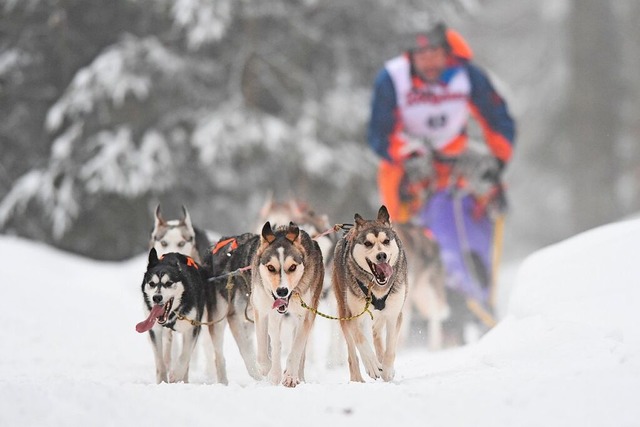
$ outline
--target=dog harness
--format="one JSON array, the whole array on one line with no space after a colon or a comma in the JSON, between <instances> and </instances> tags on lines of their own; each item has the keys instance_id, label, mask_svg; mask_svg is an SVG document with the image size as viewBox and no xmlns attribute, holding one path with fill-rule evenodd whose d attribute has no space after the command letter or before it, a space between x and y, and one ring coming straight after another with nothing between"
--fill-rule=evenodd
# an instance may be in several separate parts
<instances>
[{"instance_id":1,"label":"dog harness","mask_svg":"<svg viewBox=\"0 0 640 427\"><path fill-rule=\"evenodd\" d=\"M196 262L190 257L185 255L185 257L187 261L187 266L193 267L197 269L199 268ZM164 254L157 259L161 260L164 258Z\"/></svg>"},{"instance_id":2,"label":"dog harness","mask_svg":"<svg viewBox=\"0 0 640 427\"><path fill-rule=\"evenodd\" d=\"M215 254L228 244L231 243L230 250L235 250L238 246L238 244L236 238L232 237L218 242L212 250L212 253Z\"/></svg>"},{"instance_id":3,"label":"dog harness","mask_svg":"<svg viewBox=\"0 0 640 427\"><path fill-rule=\"evenodd\" d=\"M374 309L381 311L385 308L386 304L386 300L391 292L391 288L382 298L378 298L371 292L371 305L373 305ZM355 279L359 287L363 292L366 298L369 294L369 290L359 279Z\"/></svg>"}]
</instances>

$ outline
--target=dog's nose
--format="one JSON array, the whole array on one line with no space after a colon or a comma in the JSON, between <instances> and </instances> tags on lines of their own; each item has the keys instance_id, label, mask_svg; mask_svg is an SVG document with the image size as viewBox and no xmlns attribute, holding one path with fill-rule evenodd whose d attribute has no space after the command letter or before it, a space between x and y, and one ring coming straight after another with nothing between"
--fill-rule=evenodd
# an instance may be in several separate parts
<instances>
[{"instance_id":1,"label":"dog's nose","mask_svg":"<svg viewBox=\"0 0 640 427\"><path fill-rule=\"evenodd\" d=\"M387 254L383 252L381 252L376 255L376 260L379 262L385 262L387 259Z\"/></svg>"},{"instance_id":2,"label":"dog's nose","mask_svg":"<svg viewBox=\"0 0 640 427\"><path fill-rule=\"evenodd\" d=\"M162 295L158 294L154 294L152 298L154 303L158 304L162 301L163 297Z\"/></svg>"},{"instance_id":3,"label":"dog's nose","mask_svg":"<svg viewBox=\"0 0 640 427\"><path fill-rule=\"evenodd\" d=\"M289 289L284 287L280 287L276 289L276 292L277 296L282 298L287 296L289 292L288 290Z\"/></svg>"}]
</instances>

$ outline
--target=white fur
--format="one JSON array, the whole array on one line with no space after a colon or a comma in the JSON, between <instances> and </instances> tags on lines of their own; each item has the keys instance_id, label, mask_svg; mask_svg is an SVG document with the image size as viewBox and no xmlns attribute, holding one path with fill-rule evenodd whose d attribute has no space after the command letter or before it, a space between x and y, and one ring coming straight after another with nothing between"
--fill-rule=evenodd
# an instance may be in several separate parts
<instances>
[{"instance_id":1,"label":"white fur","mask_svg":"<svg viewBox=\"0 0 640 427\"><path fill-rule=\"evenodd\" d=\"M155 335L155 343L150 339L153 348L156 365L156 382L188 382L188 371L191 357L196 341L193 336L193 326L187 321L176 321L175 331L181 334L183 338L182 350L177 359L175 366L171 366L171 342L174 338L170 330L157 323L151 328ZM163 297L159 304L164 304L172 298L174 298L172 310L180 306L182 296L184 289L182 282L175 282L168 286L164 286L169 280L169 276L165 275L161 278L154 274L150 281L145 286L145 292L149 301L153 301L153 296L159 293ZM188 314L195 317L195 309ZM151 311L145 307L147 315ZM166 346L164 340L169 340Z\"/></svg>"},{"instance_id":2,"label":"white fur","mask_svg":"<svg viewBox=\"0 0 640 427\"><path fill-rule=\"evenodd\" d=\"M291 258L285 256L283 251L279 250L277 262L281 265L277 274L271 273L263 263L259 268L259 283L255 286L251 296L254 309L258 352L257 356L258 366L262 375L266 375L269 380L275 384L281 383L288 387L294 387L304 380L304 356L306 345L314 318L311 312L302 307L298 299L290 293L295 291L304 272L304 264L298 264L295 272L286 272L292 262ZM287 358L284 373L282 369L282 358L283 330L282 325L284 316L272 308L274 300L272 294L279 287L288 287L290 296L288 307L289 319L293 324L293 328L285 330L292 332L291 349ZM311 301L311 286L301 297L307 301ZM276 260L274 256L269 264L273 265ZM269 343L271 347L271 358L269 358ZM274 276L280 279L274 282Z\"/></svg>"}]
</instances>

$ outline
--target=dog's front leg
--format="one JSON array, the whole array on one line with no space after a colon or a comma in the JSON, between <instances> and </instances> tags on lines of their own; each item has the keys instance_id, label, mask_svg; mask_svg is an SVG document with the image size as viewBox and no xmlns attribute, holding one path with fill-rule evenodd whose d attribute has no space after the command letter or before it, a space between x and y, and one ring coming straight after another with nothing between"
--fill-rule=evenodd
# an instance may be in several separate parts
<instances>
[{"instance_id":1,"label":"dog's front leg","mask_svg":"<svg viewBox=\"0 0 640 427\"><path fill-rule=\"evenodd\" d=\"M304 366L305 347L312 327L315 316L309 312L303 319L296 319L298 324L295 328L294 337L291 351L288 357L286 368L282 384L287 387L296 387L304 376L303 368Z\"/></svg>"},{"instance_id":2,"label":"dog's front leg","mask_svg":"<svg viewBox=\"0 0 640 427\"><path fill-rule=\"evenodd\" d=\"M347 346L348 358L348 363L350 374L350 381L359 382L365 382L361 374L359 364L359 360L356 349L355 340L353 336L352 330L355 326L354 320L348 321L341 320L340 323Z\"/></svg>"},{"instance_id":3,"label":"dog's front leg","mask_svg":"<svg viewBox=\"0 0 640 427\"><path fill-rule=\"evenodd\" d=\"M283 317L283 315L276 313L270 313L268 325L268 333L271 345L271 367L268 374L269 380L274 384L278 384L280 381L282 376L281 357L281 328Z\"/></svg>"},{"instance_id":4,"label":"dog's front leg","mask_svg":"<svg viewBox=\"0 0 640 427\"><path fill-rule=\"evenodd\" d=\"M170 378L170 382L181 382L188 383L188 371L191 358L200 330L200 325L184 332L185 335L184 340L183 348L178 360L177 366L171 373Z\"/></svg>"},{"instance_id":5,"label":"dog's front leg","mask_svg":"<svg viewBox=\"0 0 640 427\"><path fill-rule=\"evenodd\" d=\"M355 326L351 328L355 343L362 358L362 361L366 372L371 378L376 379L380 378L380 373L382 369L382 365L376 357L369 341L365 335L364 331L366 331L368 319L364 320L361 316L360 318L350 321L355 323Z\"/></svg>"},{"instance_id":6,"label":"dog's front leg","mask_svg":"<svg viewBox=\"0 0 640 427\"><path fill-rule=\"evenodd\" d=\"M226 369L226 363L223 350L223 342L225 327L225 322L220 322L208 326L211 339L213 344L215 364L216 376L218 383L224 384L228 384L228 381Z\"/></svg>"},{"instance_id":7,"label":"dog's front leg","mask_svg":"<svg viewBox=\"0 0 640 427\"><path fill-rule=\"evenodd\" d=\"M162 327L155 327L149 331L149 336L152 347L154 354L155 363L156 367L156 383L167 382L167 365L165 362L163 352L163 346L162 333L163 335Z\"/></svg>"},{"instance_id":8,"label":"dog's front leg","mask_svg":"<svg viewBox=\"0 0 640 427\"><path fill-rule=\"evenodd\" d=\"M386 347L382 364L382 379L385 381L391 381L395 375L395 370L394 365L396 354L396 350L400 328L402 323L402 311L398 315L390 318L387 322L386 327Z\"/></svg>"},{"instance_id":9,"label":"dog's front leg","mask_svg":"<svg viewBox=\"0 0 640 427\"><path fill-rule=\"evenodd\" d=\"M254 346L252 338L251 324L243 319L237 312L227 317L228 323L232 334L235 340L244 363L248 372L251 377L257 380L261 380L262 376L256 364L256 355L254 350Z\"/></svg>"},{"instance_id":10,"label":"dog's front leg","mask_svg":"<svg viewBox=\"0 0 640 427\"><path fill-rule=\"evenodd\" d=\"M162 327L161 331L163 346L164 362L166 366L167 370L170 370L172 363L174 351L173 338L173 332L171 329Z\"/></svg>"},{"instance_id":11,"label":"dog's front leg","mask_svg":"<svg viewBox=\"0 0 640 427\"><path fill-rule=\"evenodd\" d=\"M271 366L271 362L269 358L269 347L268 324L268 316L264 314L256 309L254 309L255 329L256 334L257 356L257 362L259 371L262 376L266 376L269 371Z\"/></svg>"},{"instance_id":12,"label":"dog's front leg","mask_svg":"<svg viewBox=\"0 0 640 427\"><path fill-rule=\"evenodd\" d=\"M386 323L383 317L378 317L373 324L372 332L373 336L373 340L376 357L379 363L382 364L384 356L385 348L383 338L383 328Z\"/></svg>"}]
</instances>

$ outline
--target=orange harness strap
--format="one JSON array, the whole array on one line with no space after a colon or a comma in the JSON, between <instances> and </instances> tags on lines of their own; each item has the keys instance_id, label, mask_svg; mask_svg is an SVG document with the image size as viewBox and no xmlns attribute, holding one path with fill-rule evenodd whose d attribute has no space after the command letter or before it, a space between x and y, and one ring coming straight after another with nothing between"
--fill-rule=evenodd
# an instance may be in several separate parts
<instances>
[{"instance_id":1,"label":"orange harness strap","mask_svg":"<svg viewBox=\"0 0 640 427\"><path fill-rule=\"evenodd\" d=\"M212 250L212 253L215 254L221 249L227 245L227 244L231 243L231 250L235 250L238 246L237 241L236 239L232 237L218 242Z\"/></svg>"},{"instance_id":2,"label":"orange harness strap","mask_svg":"<svg viewBox=\"0 0 640 427\"><path fill-rule=\"evenodd\" d=\"M196 262L190 257L185 255L185 256L187 260L187 266L193 267L197 269L199 268ZM164 258L164 254L157 259L161 260Z\"/></svg>"}]
</instances>

